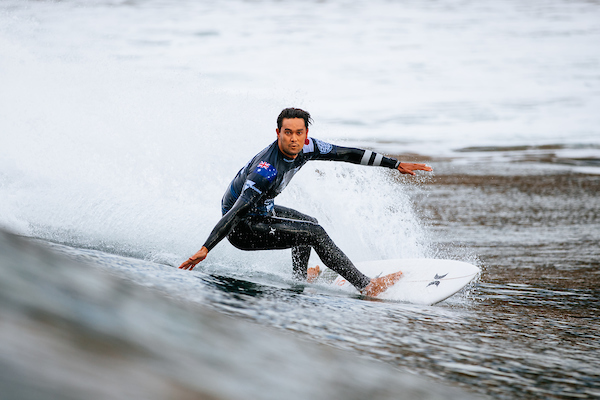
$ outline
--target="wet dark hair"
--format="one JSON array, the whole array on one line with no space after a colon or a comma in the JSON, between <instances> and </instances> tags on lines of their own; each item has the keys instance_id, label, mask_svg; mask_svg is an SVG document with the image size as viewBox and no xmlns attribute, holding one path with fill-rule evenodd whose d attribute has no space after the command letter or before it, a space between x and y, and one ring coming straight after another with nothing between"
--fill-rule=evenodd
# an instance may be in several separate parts
<instances>
[{"instance_id":1,"label":"wet dark hair","mask_svg":"<svg viewBox=\"0 0 600 400\"><path fill-rule=\"evenodd\" d=\"M283 118L284 119L300 118L304 120L306 129L312 123L312 119L309 113L301 109L297 108L287 108L282 110L277 119L277 128L281 130Z\"/></svg>"}]
</instances>

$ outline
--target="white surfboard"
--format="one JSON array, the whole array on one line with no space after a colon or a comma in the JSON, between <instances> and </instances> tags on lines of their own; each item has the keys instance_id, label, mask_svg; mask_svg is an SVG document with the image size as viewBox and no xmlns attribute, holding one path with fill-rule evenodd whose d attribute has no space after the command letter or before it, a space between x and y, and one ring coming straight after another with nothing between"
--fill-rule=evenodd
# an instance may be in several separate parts
<instances>
[{"instance_id":1,"label":"white surfboard","mask_svg":"<svg viewBox=\"0 0 600 400\"><path fill-rule=\"evenodd\" d=\"M478 275L480 270L477 266L464 262L452 260L428 259L398 259L394 260L385 260L356 263L356 267L367 276L374 277L400 271L404 272L398 282L376 298L427 305L433 305L446 299L459 291ZM331 284L344 290L358 292L355 288L339 275Z\"/></svg>"}]
</instances>

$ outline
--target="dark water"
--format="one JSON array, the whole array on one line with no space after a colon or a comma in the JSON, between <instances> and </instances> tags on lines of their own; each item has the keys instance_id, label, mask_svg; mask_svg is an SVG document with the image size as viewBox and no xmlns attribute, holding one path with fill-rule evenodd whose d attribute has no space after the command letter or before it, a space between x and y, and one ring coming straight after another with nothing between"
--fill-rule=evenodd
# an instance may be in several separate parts
<instances>
[{"instance_id":1,"label":"dark water","mask_svg":"<svg viewBox=\"0 0 600 400\"><path fill-rule=\"evenodd\" d=\"M475 398L447 385L442 385L350 353L262 326L264 321L254 324L218 313L214 309L224 311L229 307L243 309L245 304L264 301L262 308L274 306L268 301L275 299L290 308L298 305L288 290L279 290L225 278L205 277L191 286L178 285L182 290L176 293L160 289L151 291L124 278L124 271L160 271L160 265L91 250L83 250L53 245L54 253L43 245L0 231L0 399L7 399L274 399L434 399ZM200 290L208 296L203 304L185 301L184 296ZM139 282L147 286L151 280L146 274ZM305 307L312 303L309 299L299 302Z\"/></svg>"},{"instance_id":2,"label":"dark water","mask_svg":"<svg viewBox=\"0 0 600 400\"><path fill-rule=\"evenodd\" d=\"M96 346L105 365L118 365L117 371L141 384L148 379L164 393L185 393L187 399L208 392L215 398L241 398L239 393L253 393L252 398L281 398L281 393L296 393L298 398L465 398L466 394L499 399L591 399L600 398L600 331L598 323L600 304L600 231L599 202L600 176L559 172L539 174L532 170L518 174L481 167L467 173L456 168L451 175L439 175L408 186L414 206L426 225L440 258L477 259L484 272L476 282L460 294L434 307L367 300L331 292L318 285L305 285L268 276L224 276L201 273L184 274L172 267L98 251L50 245L55 250L80 263L93 263L95 269L109 273L125 289L113 290L114 283L99 285L81 273L46 282L33 271L21 276L26 291L37 285L65 300L41 318L34 302L27 303L14 293L2 300L13 312L3 312L4 320L20 321L29 314L63 334L84 329L88 334L78 343L63 342L66 350L55 363L58 371L74 361L99 369L94 357L84 362L72 348ZM3 349L3 365L19 364L19 389L28 388L28 373L34 373L35 354L17 362ZM191 370L165 384L163 367L201 370L200 376L211 371L210 379L195 380ZM21 325L15 321L3 327L3 342L21 343L9 334ZM107 308L86 307L85 293L108 302ZM315 347L344 350L333 360ZM125 348L136 355L123 358L114 346ZM268 372L254 376L238 364ZM50 340L43 331L35 331L34 341ZM71 278L85 286L80 294L69 282ZM89 383L78 390L102 394ZM128 348L140 334L139 350ZM111 338L112 346L89 337ZM241 382L237 391L230 388L232 380ZM118 378L109 374L106 382L119 383ZM316 383L314 391L304 386L307 381ZM61 373L47 382L61 382ZM147 359L156 367L148 373ZM462 392L439 389L440 384ZM141 295L133 288L145 287ZM139 367L146 375L134 374Z\"/></svg>"},{"instance_id":3,"label":"dark water","mask_svg":"<svg viewBox=\"0 0 600 400\"><path fill-rule=\"evenodd\" d=\"M509 175L495 175L485 172L480 175L438 176L419 190L423 214L428 216L440 243L448 248L458 242L478 255L486 270L471 292L473 301L469 326L465 339L473 347L457 357L454 363L435 366L439 373L454 380L474 385L497 398L598 398L600 394L600 347L598 318L600 314L600 176L570 173Z\"/></svg>"}]
</instances>

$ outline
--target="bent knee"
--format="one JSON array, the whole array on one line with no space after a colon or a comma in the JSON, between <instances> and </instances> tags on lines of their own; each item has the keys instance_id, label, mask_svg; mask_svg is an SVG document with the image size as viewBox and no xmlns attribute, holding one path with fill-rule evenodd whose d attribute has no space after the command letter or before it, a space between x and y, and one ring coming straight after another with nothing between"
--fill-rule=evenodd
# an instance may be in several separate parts
<instances>
[{"instance_id":1,"label":"bent knee","mask_svg":"<svg viewBox=\"0 0 600 400\"><path fill-rule=\"evenodd\" d=\"M328 235L324 228L316 222L314 222L311 230L313 234L319 237L327 237Z\"/></svg>"}]
</instances>

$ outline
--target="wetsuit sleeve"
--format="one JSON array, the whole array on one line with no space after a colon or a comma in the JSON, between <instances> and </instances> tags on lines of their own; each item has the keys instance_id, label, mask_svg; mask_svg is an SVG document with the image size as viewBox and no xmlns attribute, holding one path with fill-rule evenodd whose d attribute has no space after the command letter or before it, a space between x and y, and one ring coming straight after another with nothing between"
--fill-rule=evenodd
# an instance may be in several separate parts
<instances>
[{"instance_id":1,"label":"wetsuit sleeve","mask_svg":"<svg viewBox=\"0 0 600 400\"><path fill-rule=\"evenodd\" d=\"M241 194L232 207L221 219L214 228L204 245L209 251L217 245L222 239L226 237L242 218L246 216L249 210L262 199L264 195L273 183L277 174L277 170L271 165L265 162L261 162L252 173L248 175Z\"/></svg>"},{"instance_id":2,"label":"wetsuit sleeve","mask_svg":"<svg viewBox=\"0 0 600 400\"><path fill-rule=\"evenodd\" d=\"M254 190L247 188L237 200L232 207L221 219L214 228L203 246L207 248L210 252L221 240L225 238L247 213L254 203L258 201L262 195Z\"/></svg>"},{"instance_id":3,"label":"wetsuit sleeve","mask_svg":"<svg viewBox=\"0 0 600 400\"><path fill-rule=\"evenodd\" d=\"M338 146L329 144L318 140L319 139L310 139L315 142L315 150L312 159L318 160L341 161L357 164L386 167L392 169L396 169L401 162L393 158L384 156L378 153L368 150Z\"/></svg>"}]
</instances>

